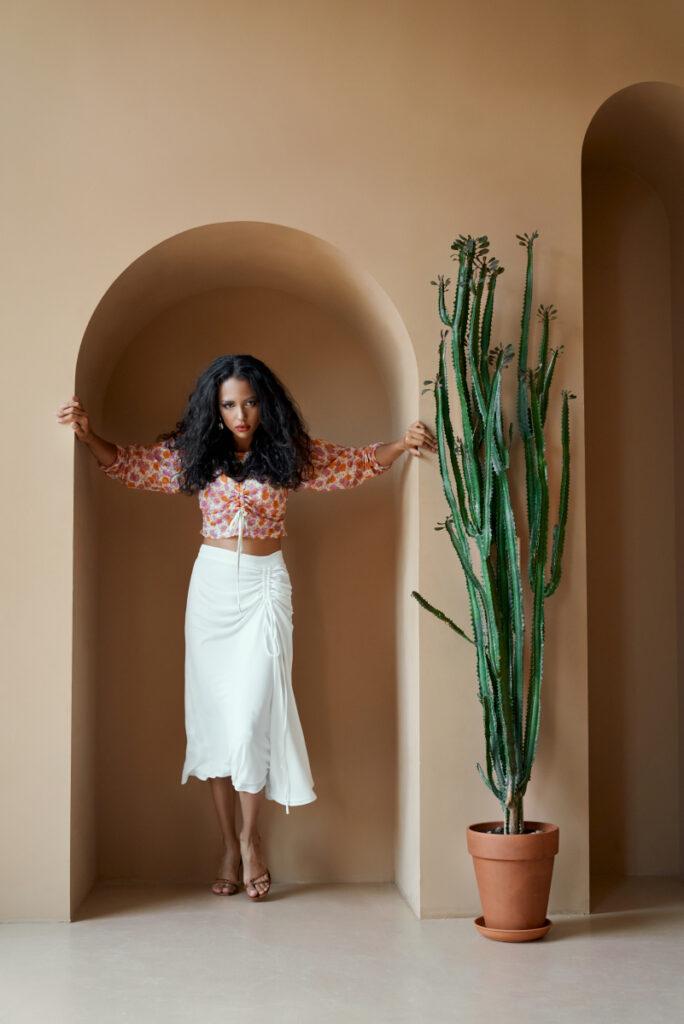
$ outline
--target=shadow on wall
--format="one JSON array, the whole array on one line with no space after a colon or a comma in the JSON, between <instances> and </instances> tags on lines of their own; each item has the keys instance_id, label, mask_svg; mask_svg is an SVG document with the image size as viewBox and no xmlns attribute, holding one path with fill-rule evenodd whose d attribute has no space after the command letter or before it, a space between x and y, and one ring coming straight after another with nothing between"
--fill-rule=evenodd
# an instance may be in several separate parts
<instances>
[{"instance_id":1,"label":"shadow on wall","mask_svg":"<svg viewBox=\"0 0 684 1024\"><path fill-rule=\"evenodd\" d=\"M217 354L248 351L270 364L299 402L311 433L347 445L392 439L404 426L418 377L412 347L398 315L383 292L330 245L309 235L272 224L215 224L174 236L135 261L107 292L89 323L79 358L75 385L97 432L113 441L150 443L179 419L198 374ZM72 907L76 907L95 880L209 880L215 872L219 836L208 784L193 778L180 787L185 741L183 714L183 621L189 573L201 539L198 499L129 490L104 477L88 453L76 446L72 874ZM294 585L294 686L319 799L285 817L282 806L267 802L264 825L273 845L271 864L275 879L327 881L393 879L396 821L397 659L412 637L396 637L401 539L399 476L391 473L350 492L291 496L284 553Z\"/></svg>"},{"instance_id":2,"label":"shadow on wall","mask_svg":"<svg viewBox=\"0 0 684 1024\"><path fill-rule=\"evenodd\" d=\"M594 876L677 875L683 871L684 769L682 746L684 692L681 645L678 657L678 636L683 636L684 527L684 367L681 354L684 337L684 297L679 286L684 268L684 199L680 185L684 171L684 89L666 84L644 83L620 91L602 105L587 130L582 159L583 196L587 474L591 867Z\"/></svg>"}]
</instances>

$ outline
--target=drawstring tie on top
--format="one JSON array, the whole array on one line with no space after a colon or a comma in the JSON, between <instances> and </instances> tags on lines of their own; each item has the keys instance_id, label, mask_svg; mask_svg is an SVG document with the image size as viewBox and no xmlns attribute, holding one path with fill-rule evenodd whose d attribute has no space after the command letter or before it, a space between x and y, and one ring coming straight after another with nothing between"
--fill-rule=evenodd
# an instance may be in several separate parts
<instances>
[{"instance_id":1,"label":"drawstring tie on top","mask_svg":"<svg viewBox=\"0 0 684 1024\"><path fill-rule=\"evenodd\" d=\"M237 512L231 521L228 528L229 536L236 528L238 532L237 557L237 583L238 611L242 613L240 602L239 567L240 567L240 556L242 549L242 544L246 511L245 507L241 504ZM244 455L245 460L250 457L251 452L248 450ZM237 484L241 492L241 484Z\"/></svg>"},{"instance_id":2,"label":"drawstring tie on top","mask_svg":"<svg viewBox=\"0 0 684 1024\"><path fill-rule=\"evenodd\" d=\"M234 529L238 529L237 562L237 587L238 611L242 614L242 609L240 603L240 585L239 580L240 556L242 549L242 544L246 511L245 507L241 505L237 512L230 523L228 529L230 534Z\"/></svg>"}]
</instances>

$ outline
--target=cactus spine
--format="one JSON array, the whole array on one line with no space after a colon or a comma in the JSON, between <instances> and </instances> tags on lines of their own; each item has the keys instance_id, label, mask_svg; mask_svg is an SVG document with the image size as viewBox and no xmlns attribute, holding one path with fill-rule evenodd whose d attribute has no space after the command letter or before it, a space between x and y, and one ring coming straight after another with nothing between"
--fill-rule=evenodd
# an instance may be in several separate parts
<instances>
[{"instance_id":1,"label":"cactus spine","mask_svg":"<svg viewBox=\"0 0 684 1024\"><path fill-rule=\"evenodd\" d=\"M506 441L501 404L502 372L515 356L513 346L490 346L496 283L503 269L495 258L488 258L488 237L459 236L452 246L458 263L458 277L451 309L446 294L451 281L441 275L437 281L439 315L445 327L441 330L436 380L424 382L434 391L440 472L449 514L436 529L445 529L459 558L469 598L473 638L414 590L416 601L476 647L478 697L483 709L486 763L476 765L481 778L502 806L505 833L523 832L523 800L535 758L539 731L544 635L544 602L559 586L568 510L570 467L569 391L562 391L561 419L562 467L557 521L553 529L552 552L548 569L549 492L544 431L554 370L562 347L549 349L550 325L557 315L554 306L538 306L537 317L542 326L537 366L527 366L532 302L534 233L515 236L528 253L518 356L517 423L524 450L529 548L527 574L523 568L508 478L514 427L510 422ZM530 592L529 673L525 688L525 623L523 592L525 575ZM460 414L462 436L456 436L450 408L449 355Z\"/></svg>"}]
</instances>

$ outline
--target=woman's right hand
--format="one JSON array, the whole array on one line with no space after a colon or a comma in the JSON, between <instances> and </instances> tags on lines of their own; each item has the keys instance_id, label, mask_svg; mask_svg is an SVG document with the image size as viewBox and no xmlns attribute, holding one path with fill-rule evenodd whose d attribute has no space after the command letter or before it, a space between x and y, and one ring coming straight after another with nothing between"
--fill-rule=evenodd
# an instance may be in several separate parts
<instances>
[{"instance_id":1,"label":"woman's right hand","mask_svg":"<svg viewBox=\"0 0 684 1024\"><path fill-rule=\"evenodd\" d=\"M65 424L71 424L73 430L78 440L87 443L93 439L93 432L90 430L88 414L81 404L77 396L73 395L71 401L62 404L57 413L57 417L58 423Z\"/></svg>"}]
</instances>

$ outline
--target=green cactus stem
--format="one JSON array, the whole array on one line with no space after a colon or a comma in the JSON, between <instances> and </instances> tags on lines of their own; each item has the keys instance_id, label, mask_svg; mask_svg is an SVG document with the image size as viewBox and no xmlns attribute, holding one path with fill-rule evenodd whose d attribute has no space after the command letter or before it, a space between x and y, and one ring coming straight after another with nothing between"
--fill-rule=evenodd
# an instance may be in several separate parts
<instances>
[{"instance_id":1,"label":"green cactus stem","mask_svg":"<svg viewBox=\"0 0 684 1024\"><path fill-rule=\"evenodd\" d=\"M488 237L459 236L452 245L459 267L453 300L448 299L449 278L438 276L438 311L442 324L435 380L425 382L434 393L440 474L449 516L436 528L447 533L463 572L470 605L472 637L417 592L411 592L420 605L476 647L477 696L482 707L485 738L485 765L476 765L483 782L501 804L506 834L523 832L523 802L536 753L539 732L546 601L559 586L568 513L570 476L570 436L569 401L576 396L562 390L561 431L562 465L557 521L553 528L550 566L548 553L550 501L544 431L553 376L562 347L550 349L551 324L558 314L554 306L538 306L541 337L536 365L528 366L536 232L516 236L527 257L517 364L516 422L524 454L529 551L526 570L521 565L521 547L511 498L509 452L515 434L513 421L505 431L501 397L503 372L515 356L513 346L493 346L491 342L496 282L504 268L488 255ZM530 591L531 625L526 633L523 581ZM449 380L451 375L459 414L457 426L452 419ZM526 642L528 646L529 676L524 677Z\"/></svg>"}]
</instances>

